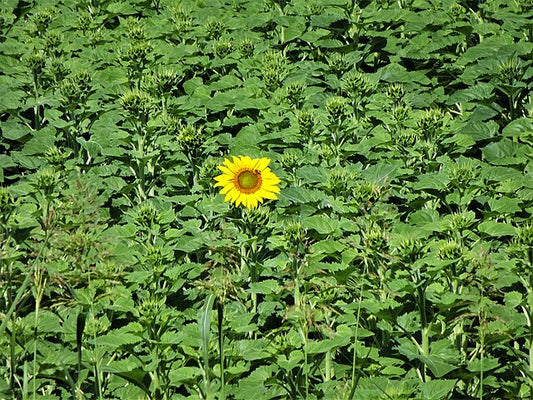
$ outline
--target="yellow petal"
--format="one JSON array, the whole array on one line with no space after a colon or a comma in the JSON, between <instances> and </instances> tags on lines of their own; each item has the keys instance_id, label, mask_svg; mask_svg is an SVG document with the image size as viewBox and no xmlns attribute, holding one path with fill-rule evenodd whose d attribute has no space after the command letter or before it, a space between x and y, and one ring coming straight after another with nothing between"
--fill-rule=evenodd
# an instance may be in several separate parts
<instances>
[{"instance_id":1,"label":"yellow petal","mask_svg":"<svg viewBox=\"0 0 533 400\"><path fill-rule=\"evenodd\" d=\"M220 165L222 166L218 166L218 170L219 169L225 173L223 175L233 176L235 174L232 170L231 167L227 167Z\"/></svg>"},{"instance_id":2,"label":"yellow petal","mask_svg":"<svg viewBox=\"0 0 533 400\"><path fill-rule=\"evenodd\" d=\"M270 162L270 159L266 158L262 158L258 164L257 170L258 169L262 171L266 169L267 169L268 166Z\"/></svg>"},{"instance_id":3,"label":"yellow petal","mask_svg":"<svg viewBox=\"0 0 533 400\"><path fill-rule=\"evenodd\" d=\"M231 174L235 174L238 170L239 169L235 162L232 162L228 159L225 159L223 163L224 163ZM235 157L234 160L235 161Z\"/></svg>"},{"instance_id":4,"label":"yellow petal","mask_svg":"<svg viewBox=\"0 0 533 400\"><path fill-rule=\"evenodd\" d=\"M251 208L253 208L257 207L258 203L257 198L255 196L251 196L249 201L250 201Z\"/></svg>"},{"instance_id":5,"label":"yellow petal","mask_svg":"<svg viewBox=\"0 0 533 400\"><path fill-rule=\"evenodd\" d=\"M241 157L241 162L243 167L246 167L252 169L253 165L252 159L248 156L243 156L245 157Z\"/></svg>"},{"instance_id":6,"label":"yellow petal","mask_svg":"<svg viewBox=\"0 0 533 400\"><path fill-rule=\"evenodd\" d=\"M276 200L277 198L276 194L273 193L273 192L265 190L261 190L257 192L257 193L261 196L268 199Z\"/></svg>"},{"instance_id":7,"label":"yellow petal","mask_svg":"<svg viewBox=\"0 0 533 400\"><path fill-rule=\"evenodd\" d=\"M220 194L224 194L228 193L232 188L233 190L233 186L230 184L228 185L224 185L222 189L220 190Z\"/></svg>"}]
</instances>

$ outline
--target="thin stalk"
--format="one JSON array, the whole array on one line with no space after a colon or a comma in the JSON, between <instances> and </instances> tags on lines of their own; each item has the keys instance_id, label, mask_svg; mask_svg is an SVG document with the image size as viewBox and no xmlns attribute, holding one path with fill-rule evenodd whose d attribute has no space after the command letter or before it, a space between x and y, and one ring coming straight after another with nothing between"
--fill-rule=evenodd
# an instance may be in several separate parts
<instances>
[{"instance_id":1,"label":"thin stalk","mask_svg":"<svg viewBox=\"0 0 533 400\"><path fill-rule=\"evenodd\" d=\"M5 328L7 324L15 310L16 306L17 306L26 290L37 263L41 257L44 250L48 243L50 235L49 231L47 229L43 243L25 278L21 286L17 292L16 296L4 318L0 326L0 335L2 335Z\"/></svg>"},{"instance_id":2,"label":"thin stalk","mask_svg":"<svg viewBox=\"0 0 533 400\"><path fill-rule=\"evenodd\" d=\"M350 392L349 399L353 398L354 393L356 388L357 382L361 374L359 373L356 381L356 362L357 358L358 334L359 324L361 312L362 293L363 289L363 285L361 283L360 289L358 305L356 317L355 331L354 346L352 362L352 385Z\"/></svg>"},{"instance_id":3,"label":"thin stalk","mask_svg":"<svg viewBox=\"0 0 533 400\"><path fill-rule=\"evenodd\" d=\"M34 129L39 131L40 127L40 113L39 106L37 103L34 107ZM33 76L34 96L35 102L38 103L38 75L37 71L33 71Z\"/></svg>"},{"instance_id":4,"label":"thin stalk","mask_svg":"<svg viewBox=\"0 0 533 400\"><path fill-rule=\"evenodd\" d=\"M223 330L223 305L220 299L217 303L218 321L218 329L219 361L220 369L221 391L221 399L224 400L226 399L225 388L225 370L224 366L225 362L224 363Z\"/></svg>"},{"instance_id":5,"label":"thin stalk","mask_svg":"<svg viewBox=\"0 0 533 400\"><path fill-rule=\"evenodd\" d=\"M210 385L209 360L209 351L210 331L211 313L213 305L215 298L214 294L210 294L207 298L204 306L202 310L200 315L199 324L203 365L204 388L206 396L206 400L211 398Z\"/></svg>"},{"instance_id":6,"label":"thin stalk","mask_svg":"<svg viewBox=\"0 0 533 400\"><path fill-rule=\"evenodd\" d=\"M308 398L309 396L309 378L308 357L308 333L306 328L304 333L303 331L304 347L304 372L305 380L306 396L304 397Z\"/></svg>"},{"instance_id":7,"label":"thin stalk","mask_svg":"<svg viewBox=\"0 0 533 400\"><path fill-rule=\"evenodd\" d=\"M33 399L37 398L36 397L36 393L37 389L36 385L37 369L37 352L38 330L39 311L42 298L44 291L44 286L47 281L43 282L43 272L41 268L37 268L35 272L35 281L36 286L35 299L35 307L34 330L34 336L33 359Z\"/></svg>"},{"instance_id":8,"label":"thin stalk","mask_svg":"<svg viewBox=\"0 0 533 400\"><path fill-rule=\"evenodd\" d=\"M421 325L422 348L421 349L424 356L429 356L429 332L426 313L425 284L421 282L420 271L417 271L417 293L418 297L417 301L419 310ZM427 371L425 362L422 367L422 378L425 380L427 376Z\"/></svg>"},{"instance_id":9,"label":"thin stalk","mask_svg":"<svg viewBox=\"0 0 533 400\"><path fill-rule=\"evenodd\" d=\"M294 281L295 288L294 289L294 303L296 308L300 308L300 285L298 275L297 273L294 279Z\"/></svg>"},{"instance_id":10,"label":"thin stalk","mask_svg":"<svg viewBox=\"0 0 533 400\"><path fill-rule=\"evenodd\" d=\"M529 275L529 286L527 296L528 307L527 314L529 314L528 323L529 321L529 373L529 396L530 400L533 400L533 338L533 284L533 275L531 272Z\"/></svg>"},{"instance_id":11,"label":"thin stalk","mask_svg":"<svg viewBox=\"0 0 533 400\"><path fill-rule=\"evenodd\" d=\"M483 308L483 304L482 306L480 318L480 387L479 400L483 400L484 380L484 356L485 334L485 320ZM483 300L483 292L482 294L482 302Z\"/></svg>"},{"instance_id":12,"label":"thin stalk","mask_svg":"<svg viewBox=\"0 0 533 400\"><path fill-rule=\"evenodd\" d=\"M331 379L332 359L331 350L328 350L325 355L325 381L330 381Z\"/></svg>"}]
</instances>

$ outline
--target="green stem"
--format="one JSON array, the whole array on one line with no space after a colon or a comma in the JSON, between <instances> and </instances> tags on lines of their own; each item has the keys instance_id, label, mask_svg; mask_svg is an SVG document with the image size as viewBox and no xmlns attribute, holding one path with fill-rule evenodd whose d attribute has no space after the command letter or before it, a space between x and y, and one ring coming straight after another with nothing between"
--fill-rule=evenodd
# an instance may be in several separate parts
<instances>
[{"instance_id":1,"label":"green stem","mask_svg":"<svg viewBox=\"0 0 533 400\"><path fill-rule=\"evenodd\" d=\"M50 235L49 231L47 229L45 236L43 244L29 270L21 286L17 292L15 299L13 301L0 326L0 335L2 335L5 328L7 324L15 310L23 295L25 293L31 277L33 273L38 260L40 259L45 248L47 246Z\"/></svg>"},{"instance_id":2,"label":"green stem","mask_svg":"<svg viewBox=\"0 0 533 400\"><path fill-rule=\"evenodd\" d=\"M529 315L528 321L529 323L529 373L529 399L533 400L533 346L533 320L532 322L533 314L533 273L529 273L529 286L527 296L528 309L527 311ZM531 268L531 265L528 266Z\"/></svg>"},{"instance_id":3,"label":"green stem","mask_svg":"<svg viewBox=\"0 0 533 400\"><path fill-rule=\"evenodd\" d=\"M220 369L221 391L221 399L224 400L226 399L225 388L225 383L224 352L223 341L224 343L223 336L223 305L220 299L217 303L218 319L218 327L219 361Z\"/></svg>"},{"instance_id":4,"label":"green stem","mask_svg":"<svg viewBox=\"0 0 533 400\"><path fill-rule=\"evenodd\" d=\"M34 127L35 131L40 129L40 113L39 106L37 103L34 107ZM38 73L35 71L33 71L33 75L34 97L36 104L38 100Z\"/></svg>"},{"instance_id":5,"label":"green stem","mask_svg":"<svg viewBox=\"0 0 533 400\"><path fill-rule=\"evenodd\" d=\"M325 381L327 381L331 380L331 367L332 357L331 352L332 351L328 350L325 355L326 359L325 360Z\"/></svg>"},{"instance_id":6,"label":"green stem","mask_svg":"<svg viewBox=\"0 0 533 400\"><path fill-rule=\"evenodd\" d=\"M295 287L294 292L294 303L296 308L300 308L300 294L299 279L297 273L294 279L294 283Z\"/></svg>"},{"instance_id":7,"label":"green stem","mask_svg":"<svg viewBox=\"0 0 533 400\"><path fill-rule=\"evenodd\" d=\"M426 310L425 287L426 282L422 282L422 278L420 275L420 271L417 271L417 289L419 310L421 323L422 349L422 353L425 357L429 355L429 330L427 321ZM422 369L422 376L425 381L427 374L427 370L424 362Z\"/></svg>"}]
</instances>

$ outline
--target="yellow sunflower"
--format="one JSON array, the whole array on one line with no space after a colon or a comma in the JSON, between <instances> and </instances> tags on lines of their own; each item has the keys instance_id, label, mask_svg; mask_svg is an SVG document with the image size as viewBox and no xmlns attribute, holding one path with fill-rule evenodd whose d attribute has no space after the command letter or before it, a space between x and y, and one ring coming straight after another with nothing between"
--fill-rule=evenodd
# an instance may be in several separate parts
<instances>
[{"instance_id":1,"label":"yellow sunflower","mask_svg":"<svg viewBox=\"0 0 533 400\"><path fill-rule=\"evenodd\" d=\"M280 183L280 179L272 172L268 166L271 160L267 158L253 159L247 156L241 156L237 157L233 156L233 162L228 159L223 160L223 164L217 167L224 173L214 178L217 182L214 187L222 186L220 193L225 195L224 201L229 201L234 203L238 206L242 204L249 209L257 207L260 201L262 203L264 199L277 199L276 195L280 190L276 185Z\"/></svg>"}]
</instances>

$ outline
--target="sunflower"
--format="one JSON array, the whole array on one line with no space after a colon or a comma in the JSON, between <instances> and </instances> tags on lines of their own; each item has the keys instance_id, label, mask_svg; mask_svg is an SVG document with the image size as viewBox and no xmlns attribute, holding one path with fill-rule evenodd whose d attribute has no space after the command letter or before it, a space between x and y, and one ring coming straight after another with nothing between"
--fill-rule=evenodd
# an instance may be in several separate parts
<instances>
[{"instance_id":1,"label":"sunflower","mask_svg":"<svg viewBox=\"0 0 533 400\"><path fill-rule=\"evenodd\" d=\"M220 193L226 195L224 201L229 201L234 203L238 206L242 204L249 209L255 208L265 199L277 199L276 194L281 190L276 186L281 180L272 172L268 166L271 160L267 158L253 159L247 156L241 156L237 157L233 156L233 162L228 159L224 160L223 164L217 167L224 173L214 178L217 182L214 187L221 186L222 188Z\"/></svg>"}]
</instances>

